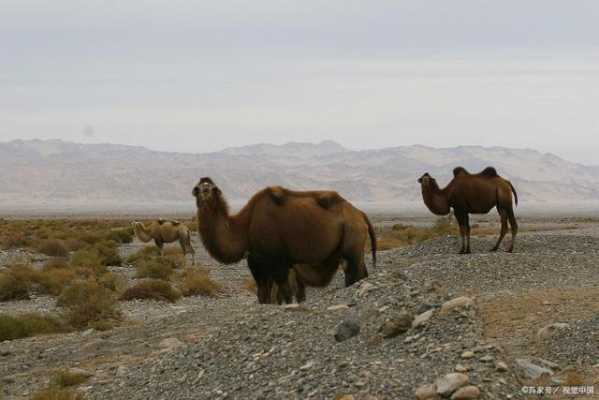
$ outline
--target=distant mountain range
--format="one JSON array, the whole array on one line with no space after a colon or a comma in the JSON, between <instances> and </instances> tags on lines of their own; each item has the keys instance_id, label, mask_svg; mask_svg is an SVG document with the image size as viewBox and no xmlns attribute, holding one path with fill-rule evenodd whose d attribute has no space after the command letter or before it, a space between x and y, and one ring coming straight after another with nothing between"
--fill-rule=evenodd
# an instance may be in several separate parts
<instances>
[{"instance_id":1,"label":"distant mountain range","mask_svg":"<svg viewBox=\"0 0 599 400\"><path fill-rule=\"evenodd\" d=\"M500 174L510 179L518 191L521 202L525 207L581 205L599 205L599 167L587 166L570 162L551 154L546 154L533 150L496 147L464 146L440 149L416 145L372 150L352 151L332 141L317 143L289 143L282 145L261 144L226 149L220 152L197 154L158 152L141 147L106 144L79 144L55 140L15 141L0 143L0 210L65 210L94 209L132 211L152 208L163 209L191 210L195 207L191 195L191 188L201 176L211 176L232 203L243 202L259 189L269 185L280 185L295 189L333 189L361 206L394 210L422 208L420 190L416 179L426 171L435 176L442 186L449 181L453 167L461 165L475 173L488 165L494 165Z\"/></svg>"}]
</instances>

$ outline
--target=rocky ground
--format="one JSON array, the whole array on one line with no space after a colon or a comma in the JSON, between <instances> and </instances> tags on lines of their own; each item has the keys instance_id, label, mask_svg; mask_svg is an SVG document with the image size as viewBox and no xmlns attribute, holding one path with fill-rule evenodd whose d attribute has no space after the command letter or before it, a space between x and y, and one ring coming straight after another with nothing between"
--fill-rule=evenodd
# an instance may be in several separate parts
<instances>
[{"instance_id":1,"label":"rocky ground","mask_svg":"<svg viewBox=\"0 0 599 400\"><path fill-rule=\"evenodd\" d=\"M521 234L514 254L486 252L493 244L493 237L472 238L473 255L457 255L458 238L444 237L411 247L381 252L377 268L370 268L370 278L344 289L341 275L326 289L308 291L308 302L299 306L263 306L256 304L255 296L242 287L249 274L246 265L220 266L200 251L201 263L209 268L213 278L226 286L225 294L219 298L188 297L172 305L142 300L122 303L127 323L107 332L89 331L31 338L0 343L0 384L7 398L23 399L47 384L52 373L61 368L82 368L92 376L78 388L89 399L217 399L234 398L279 399L389 399L432 398L439 391L446 397L494 399L527 398L522 388L532 385L555 388L555 398L566 398L563 387L593 387L596 399L599 395L599 223L564 220ZM54 299L39 296L33 300L0 304L1 312L46 311L54 309ZM134 251L140 244L124 246L123 253ZM1 263L16 254L0 254ZM129 274L127 266L113 271ZM575 398L594 398L590 394Z\"/></svg>"}]
</instances>

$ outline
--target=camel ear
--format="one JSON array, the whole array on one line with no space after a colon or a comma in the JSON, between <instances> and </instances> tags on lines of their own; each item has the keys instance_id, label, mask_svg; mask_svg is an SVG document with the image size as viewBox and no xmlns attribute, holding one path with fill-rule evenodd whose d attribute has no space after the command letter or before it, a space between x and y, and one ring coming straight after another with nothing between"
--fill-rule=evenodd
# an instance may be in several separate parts
<instances>
[{"instance_id":1,"label":"camel ear","mask_svg":"<svg viewBox=\"0 0 599 400\"><path fill-rule=\"evenodd\" d=\"M195 197L197 197L199 193L199 190L197 186L195 186L192 191L192 195Z\"/></svg>"}]
</instances>

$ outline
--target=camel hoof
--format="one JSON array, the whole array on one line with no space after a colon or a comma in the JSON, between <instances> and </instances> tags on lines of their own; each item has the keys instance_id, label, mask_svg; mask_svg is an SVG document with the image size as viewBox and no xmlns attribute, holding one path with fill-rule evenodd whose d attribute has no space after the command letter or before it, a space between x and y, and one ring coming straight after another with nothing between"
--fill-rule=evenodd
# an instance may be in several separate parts
<instances>
[{"instance_id":1,"label":"camel hoof","mask_svg":"<svg viewBox=\"0 0 599 400\"><path fill-rule=\"evenodd\" d=\"M491 252L497 252L498 248L499 247L495 247L489 250Z\"/></svg>"}]
</instances>

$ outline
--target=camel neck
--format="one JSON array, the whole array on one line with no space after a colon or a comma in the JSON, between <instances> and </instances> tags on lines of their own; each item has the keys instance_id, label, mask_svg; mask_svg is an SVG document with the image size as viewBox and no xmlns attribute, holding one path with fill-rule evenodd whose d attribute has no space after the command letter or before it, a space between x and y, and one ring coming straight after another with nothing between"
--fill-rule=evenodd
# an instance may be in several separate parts
<instances>
[{"instance_id":1,"label":"camel neck","mask_svg":"<svg viewBox=\"0 0 599 400\"><path fill-rule=\"evenodd\" d=\"M239 213L233 216L229 215L227 204L222 204L217 207L211 207L203 206L198 209L198 226L201 239L206 249L210 255L220 262L227 264L238 262L244 257L248 249L248 234L247 211L245 208Z\"/></svg>"},{"instance_id":2,"label":"camel neck","mask_svg":"<svg viewBox=\"0 0 599 400\"><path fill-rule=\"evenodd\" d=\"M430 184L430 185L422 187L422 193L424 202L427 207L432 212L437 215L446 215L450 213L450 208L447 196L447 188L441 189L435 184Z\"/></svg>"},{"instance_id":3,"label":"camel neck","mask_svg":"<svg viewBox=\"0 0 599 400\"><path fill-rule=\"evenodd\" d=\"M141 223L134 225L134 230L136 235L142 242L146 243L152 240L152 238L148 228L147 228Z\"/></svg>"}]
</instances>

